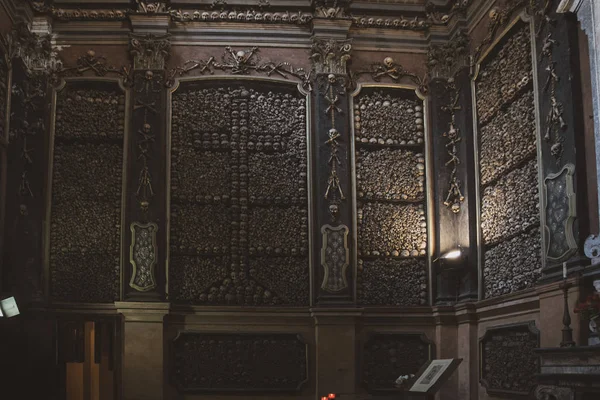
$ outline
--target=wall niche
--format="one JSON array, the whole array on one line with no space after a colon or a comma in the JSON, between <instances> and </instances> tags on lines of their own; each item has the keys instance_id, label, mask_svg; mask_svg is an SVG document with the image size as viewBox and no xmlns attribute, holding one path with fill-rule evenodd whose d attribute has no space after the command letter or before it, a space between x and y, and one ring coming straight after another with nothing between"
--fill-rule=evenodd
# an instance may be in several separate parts
<instances>
[{"instance_id":1,"label":"wall niche","mask_svg":"<svg viewBox=\"0 0 600 400\"><path fill-rule=\"evenodd\" d=\"M127 97L125 92L116 80L102 80L70 79L55 92L54 127L51 138L51 195L49 237L49 249L51 296L54 301L97 303L113 302L118 299L120 284L120 255L122 231L122 188L126 123Z\"/></svg>"},{"instance_id":2,"label":"wall niche","mask_svg":"<svg viewBox=\"0 0 600 400\"><path fill-rule=\"evenodd\" d=\"M428 242L426 202L426 150L424 102L412 88L366 86L353 98L354 139L356 182L358 261L358 299L361 304L377 306L406 306L425 305L428 301L428 278L426 261Z\"/></svg>"},{"instance_id":3,"label":"wall niche","mask_svg":"<svg viewBox=\"0 0 600 400\"><path fill-rule=\"evenodd\" d=\"M530 23L518 18L479 61L474 81L478 127L477 150L480 200L481 258L483 273L483 297L488 298L502 295L532 287L540 276L541 264L540 213L537 147L537 130L535 122L535 115Z\"/></svg>"},{"instance_id":4,"label":"wall niche","mask_svg":"<svg viewBox=\"0 0 600 400\"><path fill-rule=\"evenodd\" d=\"M170 189L170 235L169 286L170 298L176 302L211 305L304 306L309 304L308 202L307 191L307 99L294 85L271 80L196 80L182 80L172 94Z\"/></svg>"}]
</instances>

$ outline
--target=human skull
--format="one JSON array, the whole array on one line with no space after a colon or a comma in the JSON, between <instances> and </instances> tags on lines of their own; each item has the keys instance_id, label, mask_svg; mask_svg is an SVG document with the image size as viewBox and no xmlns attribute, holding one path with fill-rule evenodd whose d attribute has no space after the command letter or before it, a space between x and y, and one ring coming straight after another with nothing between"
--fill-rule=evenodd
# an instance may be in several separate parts
<instances>
[{"instance_id":1,"label":"human skull","mask_svg":"<svg viewBox=\"0 0 600 400\"><path fill-rule=\"evenodd\" d=\"M394 59L391 57L386 57L384 60L384 65L388 68L392 68L394 64Z\"/></svg>"}]
</instances>

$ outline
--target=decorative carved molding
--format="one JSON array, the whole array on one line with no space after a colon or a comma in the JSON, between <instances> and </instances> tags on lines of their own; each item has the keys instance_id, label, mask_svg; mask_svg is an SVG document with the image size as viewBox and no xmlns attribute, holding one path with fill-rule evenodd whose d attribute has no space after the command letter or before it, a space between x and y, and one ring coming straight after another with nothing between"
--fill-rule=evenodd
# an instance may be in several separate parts
<instances>
[{"instance_id":1,"label":"decorative carved molding","mask_svg":"<svg viewBox=\"0 0 600 400\"><path fill-rule=\"evenodd\" d=\"M424 364L435 357L435 345L425 334L415 333L373 333L364 344L362 350L362 383L369 392L397 392L394 381L401 375L416 374Z\"/></svg>"},{"instance_id":2,"label":"decorative carved molding","mask_svg":"<svg viewBox=\"0 0 600 400\"><path fill-rule=\"evenodd\" d=\"M222 62L217 62L215 58L211 56L208 60L188 60L182 66L171 69L166 84L171 87L176 76L182 76L186 75L192 71L196 71L201 75L206 73L213 74L215 70L227 71L235 75L248 75L254 72L263 73L269 76L275 75L287 79L291 76L299 79L302 83L303 88L309 91L312 89L311 82L311 73L306 71L302 68L296 68L287 62L271 62L259 63L260 59L258 57L259 47L254 47L248 50L239 50L235 51L228 45L222 57Z\"/></svg>"},{"instance_id":3,"label":"decorative carved molding","mask_svg":"<svg viewBox=\"0 0 600 400\"><path fill-rule=\"evenodd\" d=\"M131 9L87 9L89 8L80 9L58 8L54 6L45 8L40 7L36 8L36 11L49 14L54 18L60 21L120 21L126 20L131 12Z\"/></svg>"},{"instance_id":4,"label":"decorative carved molding","mask_svg":"<svg viewBox=\"0 0 600 400\"><path fill-rule=\"evenodd\" d=\"M445 147L450 158L445 164L445 166L451 166L451 171L449 179L447 194L443 204L450 209L455 214L460 212L461 205L465 198L460 187L461 184L457 176L457 169L460 162L457 145L461 142L462 138L460 134L460 130L456 127L455 112L462 109L459 105L460 95L460 91L455 84L454 78L448 79L448 87L452 97L451 103L447 106L442 108L442 110L449 113L451 117L447 132L442 133L447 139Z\"/></svg>"},{"instance_id":5,"label":"decorative carved molding","mask_svg":"<svg viewBox=\"0 0 600 400\"><path fill-rule=\"evenodd\" d=\"M181 392L298 392L308 381L308 347L300 335L283 333L251 334L180 332L173 342L172 351L171 383Z\"/></svg>"},{"instance_id":6,"label":"decorative carved molding","mask_svg":"<svg viewBox=\"0 0 600 400\"><path fill-rule=\"evenodd\" d=\"M555 70L557 61L553 59L553 51L554 47L560 44L552 38L552 32L549 32L544 40L541 55L539 62L540 66L539 70L543 70L548 74L543 89L545 93L549 94L550 102L545 120L544 140L550 144L550 151L555 159L557 164L560 164L563 152L564 132L568 126L563 118L563 104L557 99L556 90L560 79ZM542 63L547 59L547 64L544 69Z\"/></svg>"},{"instance_id":7,"label":"decorative carved molding","mask_svg":"<svg viewBox=\"0 0 600 400\"><path fill-rule=\"evenodd\" d=\"M347 62L351 59L352 43L352 39L342 40L313 38L311 50L311 59L313 63L313 71L317 74L323 74L346 75L348 71L347 68Z\"/></svg>"},{"instance_id":8,"label":"decorative carved molding","mask_svg":"<svg viewBox=\"0 0 600 400\"><path fill-rule=\"evenodd\" d=\"M126 86L131 84L131 70L130 66L123 66L119 68L107 65L106 57L102 56L96 56L96 52L93 50L88 50L85 55L80 56L77 60L75 67L64 66L61 62L56 68L50 69L50 79L53 84L58 85L62 77L82 76L87 74L91 74L97 77L103 77L113 75L115 75L121 78Z\"/></svg>"},{"instance_id":9,"label":"decorative carved molding","mask_svg":"<svg viewBox=\"0 0 600 400\"><path fill-rule=\"evenodd\" d=\"M139 14L154 14L165 13L167 10L165 2L161 1L154 1L136 0L137 8L136 12Z\"/></svg>"},{"instance_id":10,"label":"decorative carved molding","mask_svg":"<svg viewBox=\"0 0 600 400\"><path fill-rule=\"evenodd\" d=\"M576 202L576 195L574 191L574 184L573 179L575 172L575 166L571 164L566 164L561 171L555 174L550 174L545 178L544 183L546 191L545 199L546 229L548 241L546 245L546 253L548 260L558 262L565 260L576 252L578 248L573 229L573 225L577 217Z\"/></svg>"},{"instance_id":11,"label":"decorative carved molding","mask_svg":"<svg viewBox=\"0 0 600 400\"><path fill-rule=\"evenodd\" d=\"M57 60L57 54L52 48L50 35L39 35L31 32L28 26L23 22L19 22L13 26L13 28L6 36L3 44L7 51L7 59L9 63L17 58L21 60L29 71L41 71L45 72L56 68L60 66L60 61Z\"/></svg>"},{"instance_id":12,"label":"decorative carved molding","mask_svg":"<svg viewBox=\"0 0 600 400\"><path fill-rule=\"evenodd\" d=\"M360 70L356 72L350 72L350 85L351 87L355 86L358 78L364 75L370 75L371 79L376 82L380 82L384 78L388 78L395 83L401 82L404 78L408 78L411 82L415 84L422 93L427 93L427 80L418 76L415 74L408 71L401 65L396 63L392 57L387 57L380 63L375 63L371 65L370 69L366 70Z\"/></svg>"},{"instance_id":13,"label":"decorative carved molding","mask_svg":"<svg viewBox=\"0 0 600 400\"><path fill-rule=\"evenodd\" d=\"M315 10L315 17L322 18L331 19L346 18L350 18L349 11L350 5L353 0L314 0L313 3Z\"/></svg>"},{"instance_id":14,"label":"decorative carved molding","mask_svg":"<svg viewBox=\"0 0 600 400\"><path fill-rule=\"evenodd\" d=\"M158 248L156 241L156 234L158 230L158 226L153 223L142 224L138 222L135 222L130 225L131 234L130 261L133 269L129 285L137 291L144 292L154 289L156 286L155 268L158 258L157 254Z\"/></svg>"},{"instance_id":15,"label":"decorative carved molding","mask_svg":"<svg viewBox=\"0 0 600 400\"><path fill-rule=\"evenodd\" d=\"M425 31L429 29L432 25L429 19L427 18L416 16L411 18L407 18L402 16L398 18L380 18L368 16L352 16L353 26L360 28L376 28L380 29L384 28L391 29L404 30Z\"/></svg>"},{"instance_id":16,"label":"decorative carved molding","mask_svg":"<svg viewBox=\"0 0 600 400\"><path fill-rule=\"evenodd\" d=\"M321 229L323 243L321 253L321 264L324 269L324 276L321 288L329 292L338 292L348 287L346 272L350 262L350 252L348 246L348 236L349 230L347 226L341 225L334 227L330 225L324 225Z\"/></svg>"},{"instance_id":17,"label":"decorative carved molding","mask_svg":"<svg viewBox=\"0 0 600 400\"><path fill-rule=\"evenodd\" d=\"M248 10L217 11L170 9L169 13L173 21L178 22L227 22L266 23L284 24L299 25L309 25L313 19L313 15L309 13L305 13L301 11L268 12L264 11Z\"/></svg>"},{"instance_id":18,"label":"decorative carved molding","mask_svg":"<svg viewBox=\"0 0 600 400\"><path fill-rule=\"evenodd\" d=\"M469 37L466 31L461 30L449 41L445 43L437 45L430 45L428 52L428 60L427 64L430 76L435 77L445 77L449 78L455 75L459 68L467 64L467 59L469 48Z\"/></svg>"},{"instance_id":19,"label":"decorative carved molding","mask_svg":"<svg viewBox=\"0 0 600 400\"><path fill-rule=\"evenodd\" d=\"M151 125L149 117L158 115L159 110L156 104L156 96L162 92L163 82L163 78L161 74L157 74L149 70L141 73L136 73L136 77L134 86L136 95L134 107L133 106L134 116L137 111L143 111L143 117L141 125L137 132L137 142L138 153L137 160L140 160L142 164L138 178L138 186L136 191L136 195L141 211L147 213L152 198L155 194L152 185L152 175L150 171L149 161L150 157L156 137L154 130L156 128Z\"/></svg>"},{"instance_id":20,"label":"decorative carved molding","mask_svg":"<svg viewBox=\"0 0 600 400\"><path fill-rule=\"evenodd\" d=\"M487 33L485 37L475 49L471 57L473 63L477 63L487 47L492 43L497 34L509 21L516 12L525 8L531 9L535 9L535 4L537 0L508 0L503 4L502 8L492 8L488 15L489 19L487 29Z\"/></svg>"},{"instance_id":21,"label":"decorative carved molding","mask_svg":"<svg viewBox=\"0 0 600 400\"><path fill-rule=\"evenodd\" d=\"M486 388L488 395L511 396L529 396L536 386L535 374L539 371L539 360L533 349L539 348L539 332L533 321L526 323L514 324L489 328L479 342L480 348L480 383Z\"/></svg>"},{"instance_id":22,"label":"decorative carved molding","mask_svg":"<svg viewBox=\"0 0 600 400\"><path fill-rule=\"evenodd\" d=\"M170 52L170 45L169 35L156 36L152 34L147 34L143 35L137 34L130 34L130 52L133 57L133 68L137 70L141 69L152 70L161 70L165 68L165 61L169 58Z\"/></svg>"}]
</instances>

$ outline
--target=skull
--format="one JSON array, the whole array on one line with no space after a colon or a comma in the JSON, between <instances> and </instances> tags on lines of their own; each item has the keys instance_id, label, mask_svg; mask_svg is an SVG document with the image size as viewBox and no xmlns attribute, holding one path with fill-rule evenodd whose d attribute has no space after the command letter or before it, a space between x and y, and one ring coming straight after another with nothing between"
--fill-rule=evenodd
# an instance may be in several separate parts
<instances>
[{"instance_id":1,"label":"skull","mask_svg":"<svg viewBox=\"0 0 600 400\"><path fill-rule=\"evenodd\" d=\"M391 57L386 57L383 62L384 62L384 65L388 68L392 68L394 65L394 59Z\"/></svg>"}]
</instances>

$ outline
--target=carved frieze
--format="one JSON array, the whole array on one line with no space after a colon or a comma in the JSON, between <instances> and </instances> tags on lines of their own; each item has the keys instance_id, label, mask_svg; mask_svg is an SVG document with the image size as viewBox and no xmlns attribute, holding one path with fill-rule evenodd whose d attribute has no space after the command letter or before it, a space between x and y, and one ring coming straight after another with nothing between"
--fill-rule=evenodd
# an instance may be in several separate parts
<instances>
[{"instance_id":1,"label":"carved frieze","mask_svg":"<svg viewBox=\"0 0 600 400\"><path fill-rule=\"evenodd\" d=\"M369 392L392 391L397 391L394 383L398 376L416 374L425 363L434 357L434 346L424 334L400 333L375 333L364 343L362 351L362 383Z\"/></svg>"},{"instance_id":2,"label":"carved frieze","mask_svg":"<svg viewBox=\"0 0 600 400\"><path fill-rule=\"evenodd\" d=\"M574 182L575 166L571 164L567 164L559 173L548 175L543 182L546 190L545 199L545 227L547 234L546 255L549 260L557 262L563 261L576 252L578 247L575 237L574 224L577 215L576 208L576 200L574 190Z\"/></svg>"},{"instance_id":3,"label":"carved frieze","mask_svg":"<svg viewBox=\"0 0 600 400\"><path fill-rule=\"evenodd\" d=\"M313 19L313 14L299 11L270 12L266 10L235 10L227 11L175 9L170 9L169 13L173 21L180 22L228 22L265 23L303 25L309 24Z\"/></svg>"},{"instance_id":4,"label":"carved frieze","mask_svg":"<svg viewBox=\"0 0 600 400\"><path fill-rule=\"evenodd\" d=\"M120 257L123 145L125 126L125 97L116 83L103 82L69 83L57 95L53 156L52 194L50 232L50 265L52 298L59 301L82 302L111 302L116 299L119 291Z\"/></svg>"},{"instance_id":5,"label":"carved frieze","mask_svg":"<svg viewBox=\"0 0 600 400\"><path fill-rule=\"evenodd\" d=\"M303 305L308 303L308 237L306 101L293 86L249 80L234 84L223 81L202 80L182 83L172 98L171 231L170 292L175 301L206 304L247 305Z\"/></svg>"},{"instance_id":6,"label":"carved frieze","mask_svg":"<svg viewBox=\"0 0 600 400\"><path fill-rule=\"evenodd\" d=\"M68 66L58 63L55 68L49 69L50 77L51 81L55 84L59 83L61 78L68 77L76 77L86 75L92 75L97 77L116 76L123 80L124 85L129 85L131 82L131 70L130 66L115 67L108 64L106 57L99 55L93 50L88 50L86 53L78 58L75 66Z\"/></svg>"},{"instance_id":7,"label":"carved frieze","mask_svg":"<svg viewBox=\"0 0 600 400\"><path fill-rule=\"evenodd\" d=\"M180 66L170 70L166 84L170 87L176 77L187 75L193 71L200 75L207 74L213 74L215 70L225 71L235 75L249 75L253 72L286 79L293 77L301 81L303 88L309 91L312 89L311 82L311 73L306 71L302 68L296 68L287 62L261 62L258 56L259 48L255 47L245 50L235 50L227 45L219 63L213 55L206 60L188 60Z\"/></svg>"},{"instance_id":8,"label":"carved frieze","mask_svg":"<svg viewBox=\"0 0 600 400\"><path fill-rule=\"evenodd\" d=\"M415 74L407 70L401 65L397 63L392 57L387 57L381 62L371 64L370 68L365 70L359 70L355 72L351 71L349 85L354 86L360 76L369 75L374 82L379 82L385 79L393 82L398 83L406 79L417 86L422 93L427 93L427 82L425 78L422 78Z\"/></svg>"},{"instance_id":9,"label":"carved frieze","mask_svg":"<svg viewBox=\"0 0 600 400\"><path fill-rule=\"evenodd\" d=\"M133 268L129 285L133 288L139 291L146 291L154 289L156 286L155 267L157 263L157 253L158 249L156 241L157 225L153 223L146 224L132 223L130 227L131 233L130 262Z\"/></svg>"},{"instance_id":10,"label":"carved frieze","mask_svg":"<svg viewBox=\"0 0 600 400\"><path fill-rule=\"evenodd\" d=\"M181 332L173 341L172 352L171 383L181 392L246 392L251 391L274 392L297 392L308 382L308 353L307 346L299 335L291 334L249 334Z\"/></svg>"},{"instance_id":11,"label":"carved frieze","mask_svg":"<svg viewBox=\"0 0 600 400\"><path fill-rule=\"evenodd\" d=\"M535 374L539 371L539 362L534 350L539 347L539 333L533 321L529 323L519 324L489 328L480 340L480 380L482 384L486 388L489 395L510 396L529 396L535 388L536 384Z\"/></svg>"}]
</instances>

